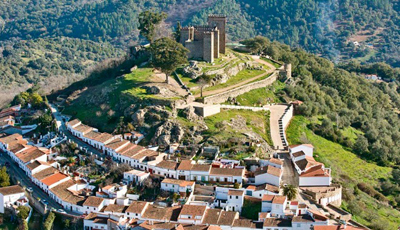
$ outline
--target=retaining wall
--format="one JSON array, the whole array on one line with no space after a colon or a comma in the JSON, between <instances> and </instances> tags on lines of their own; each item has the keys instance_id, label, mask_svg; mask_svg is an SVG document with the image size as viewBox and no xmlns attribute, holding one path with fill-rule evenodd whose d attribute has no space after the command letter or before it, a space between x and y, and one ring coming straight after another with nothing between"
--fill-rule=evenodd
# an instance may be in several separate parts
<instances>
[{"instance_id":1,"label":"retaining wall","mask_svg":"<svg viewBox=\"0 0 400 230\"><path fill-rule=\"evenodd\" d=\"M221 93L210 96L205 97L204 99L204 103L207 104L213 104L222 103L228 100L228 98L236 97L240 95L255 89L262 88L268 86L272 84L276 81L278 76L278 72L274 72L272 75L265 79L247 84Z\"/></svg>"}]
</instances>

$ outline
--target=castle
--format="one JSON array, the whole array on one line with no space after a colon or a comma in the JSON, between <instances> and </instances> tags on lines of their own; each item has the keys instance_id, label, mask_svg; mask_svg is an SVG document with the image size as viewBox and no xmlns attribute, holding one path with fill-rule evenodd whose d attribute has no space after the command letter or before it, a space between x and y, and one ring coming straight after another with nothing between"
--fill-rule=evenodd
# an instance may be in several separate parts
<instances>
[{"instance_id":1,"label":"castle","mask_svg":"<svg viewBox=\"0 0 400 230\"><path fill-rule=\"evenodd\" d=\"M220 15L210 15L208 18L208 25L183 27L181 30L180 42L189 50L188 58L201 59L210 63L214 62L214 58L219 58L219 53L225 54L226 34L225 30L226 24L226 16Z\"/></svg>"}]
</instances>

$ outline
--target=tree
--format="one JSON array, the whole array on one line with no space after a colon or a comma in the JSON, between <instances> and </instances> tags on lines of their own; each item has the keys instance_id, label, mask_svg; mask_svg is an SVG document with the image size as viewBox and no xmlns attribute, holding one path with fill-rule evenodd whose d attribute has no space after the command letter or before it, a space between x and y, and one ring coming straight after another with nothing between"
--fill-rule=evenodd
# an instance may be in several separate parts
<instances>
[{"instance_id":1,"label":"tree","mask_svg":"<svg viewBox=\"0 0 400 230\"><path fill-rule=\"evenodd\" d=\"M17 217L22 220L25 220L28 216L30 211L29 207L25 206L20 206L17 208L18 212Z\"/></svg>"},{"instance_id":2,"label":"tree","mask_svg":"<svg viewBox=\"0 0 400 230\"><path fill-rule=\"evenodd\" d=\"M30 102L32 105L33 106L37 108L38 107L42 104L43 100L43 99L39 94L35 92L36 93L32 93L30 96Z\"/></svg>"},{"instance_id":3,"label":"tree","mask_svg":"<svg viewBox=\"0 0 400 230\"><path fill-rule=\"evenodd\" d=\"M203 97L203 90L206 85L210 84L211 80L212 82L213 77L205 74L204 74L199 78L198 83L199 87L200 85L201 93L201 97Z\"/></svg>"},{"instance_id":4,"label":"tree","mask_svg":"<svg viewBox=\"0 0 400 230\"><path fill-rule=\"evenodd\" d=\"M182 26L181 28L181 24L178 20L177 24L174 34L175 41L179 43L180 42L181 30Z\"/></svg>"},{"instance_id":5,"label":"tree","mask_svg":"<svg viewBox=\"0 0 400 230\"><path fill-rule=\"evenodd\" d=\"M166 82L168 85L169 81L168 78L176 68L183 64L187 63L187 56L188 50L180 44L170 38L165 37L157 40L151 45L152 63L155 68L160 70L166 74Z\"/></svg>"},{"instance_id":6,"label":"tree","mask_svg":"<svg viewBox=\"0 0 400 230\"><path fill-rule=\"evenodd\" d=\"M287 185L283 187L283 194L290 200L292 200L296 198L297 196L297 188L295 186L291 185Z\"/></svg>"},{"instance_id":7,"label":"tree","mask_svg":"<svg viewBox=\"0 0 400 230\"><path fill-rule=\"evenodd\" d=\"M167 14L163 12L161 13L148 11L144 11L139 14L139 25L138 29L140 30L140 35L144 36L150 43L152 43L155 35L155 29L157 25L167 18Z\"/></svg>"},{"instance_id":8,"label":"tree","mask_svg":"<svg viewBox=\"0 0 400 230\"><path fill-rule=\"evenodd\" d=\"M52 212L50 212L45 221L43 224L44 225L43 228L45 230L51 230L55 219L56 217L54 213Z\"/></svg>"},{"instance_id":9,"label":"tree","mask_svg":"<svg viewBox=\"0 0 400 230\"><path fill-rule=\"evenodd\" d=\"M3 166L0 170L0 187L5 187L10 185L10 178L7 172L7 170L5 166Z\"/></svg>"}]
</instances>

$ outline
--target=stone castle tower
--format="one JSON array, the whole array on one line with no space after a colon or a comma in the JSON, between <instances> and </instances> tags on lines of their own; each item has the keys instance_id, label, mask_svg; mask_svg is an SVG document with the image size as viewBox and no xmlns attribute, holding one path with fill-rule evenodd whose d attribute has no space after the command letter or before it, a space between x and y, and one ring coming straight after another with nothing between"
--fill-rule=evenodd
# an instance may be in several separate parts
<instances>
[{"instance_id":1,"label":"stone castle tower","mask_svg":"<svg viewBox=\"0 0 400 230\"><path fill-rule=\"evenodd\" d=\"M221 15L210 15L208 18L208 25L183 27L181 30L180 42L190 51L188 55L189 58L197 59L201 59L208 62L214 62L214 58L219 58L219 53L225 54L226 50L225 48L226 38L226 34L225 30L226 24L226 17Z\"/></svg>"}]
</instances>

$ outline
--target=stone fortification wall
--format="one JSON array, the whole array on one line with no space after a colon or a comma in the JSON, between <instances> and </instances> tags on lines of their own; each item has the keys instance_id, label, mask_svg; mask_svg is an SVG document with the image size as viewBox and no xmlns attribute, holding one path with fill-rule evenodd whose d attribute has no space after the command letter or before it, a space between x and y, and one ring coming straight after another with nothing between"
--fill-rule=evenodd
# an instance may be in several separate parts
<instances>
[{"instance_id":1,"label":"stone fortification wall","mask_svg":"<svg viewBox=\"0 0 400 230\"><path fill-rule=\"evenodd\" d=\"M204 98L204 103L207 104L211 104L222 103L228 100L228 98L236 97L240 95L250 91L254 89L262 88L270 85L277 80L278 74L279 73L275 72L272 75L265 79L251 83L226 91L222 93L217 94L210 96Z\"/></svg>"}]
</instances>

